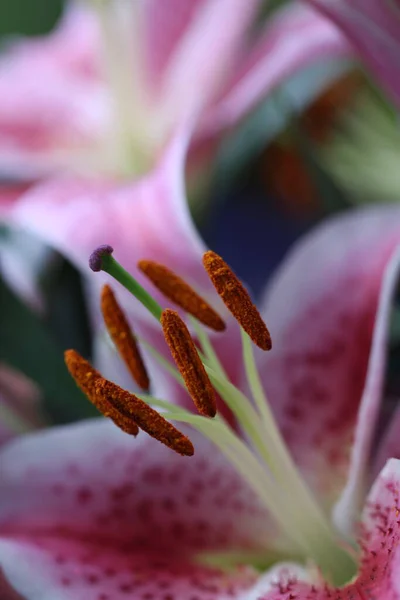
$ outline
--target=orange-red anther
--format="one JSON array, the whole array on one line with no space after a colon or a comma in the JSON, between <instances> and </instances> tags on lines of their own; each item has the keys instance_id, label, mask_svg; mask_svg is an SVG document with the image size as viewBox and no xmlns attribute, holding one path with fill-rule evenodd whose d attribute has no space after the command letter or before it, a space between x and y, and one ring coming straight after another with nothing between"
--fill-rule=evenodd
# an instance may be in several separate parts
<instances>
[{"instance_id":1,"label":"orange-red anther","mask_svg":"<svg viewBox=\"0 0 400 600\"><path fill-rule=\"evenodd\" d=\"M216 400L214 391L212 386L198 353L194 343L186 326L176 311L167 309L162 312L161 323L165 339L170 349L173 358L183 378L187 388L199 413L205 416L214 417L216 413Z\"/></svg>"},{"instance_id":2,"label":"orange-red anther","mask_svg":"<svg viewBox=\"0 0 400 600\"><path fill-rule=\"evenodd\" d=\"M166 297L187 312L192 315L202 323L208 327L216 331L223 331L225 328L225 323L215 310L186 282L172 271L163 265L151 260L142 260L138 262L138 268L147 276L157 289L163 293Z\"/></svg>"},{"instance_id":3,"label":"orange-red anther","mask_svg":"<svg viewBox=\"0 0 400 600\"><path fill-rule=\"evenodd\" d=\"M96 389L96 382L104 380L100 373L92 367L90 363L74 350L67 350L64 355L67 368L77 384L87 397L94 405L105 417L109 417L115 424L125 432L131 435L137 435L139 431L138 426L131 417L121 413L109 402L97 394Z\"/></svg>"},{"instance_id":4,"label":"orange-red anther","mask_svg":"<svg viewBox=\"0 0 400 600\"><path fill-rule=\"evenodd\" d=\"M96 380L96 394L102 401L112 405L115 409L127 416L131 417L139 426L144 431L154 438L161 442L181 455L190 456L194 454L194 449L190 440L156 411L147 404L144 401L113 383L104 379Z\"/></svg>"},{"instance_id":5,"label":"orange-red anther","mask_svg":"<svg viewBox=\"0 0 400 600\"><path fill-rule=\"evenodd\" d=\"M132 331L129 325L125 315L109 285L105 285L102 290L101 299L101 308L105 324L110 335L120 355L132 376L141 389L148 391L150 384L148 374L141 354Z\"/></svg>"},{"instance_id":6,"label":"orange-red anther","mask_svg":"<svg viewBox=\"0 0 400 600\"><path fill-rule=\"evenodd\" d=\"M203 257L203 264L217 292L220 296L227 307L239 323L255 344L264 350L270 350L272 346L271 336L257 309L253 303L247 291L231 269L219 255L212 251L207 251Z\"/></svg>"}]
</instances>

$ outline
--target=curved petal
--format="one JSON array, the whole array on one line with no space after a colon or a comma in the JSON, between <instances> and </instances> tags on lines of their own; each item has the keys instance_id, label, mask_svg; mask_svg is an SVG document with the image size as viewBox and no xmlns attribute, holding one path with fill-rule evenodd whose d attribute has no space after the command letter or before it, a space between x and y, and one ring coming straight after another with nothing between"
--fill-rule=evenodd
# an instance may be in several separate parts
<instances>
[{"instance_id":1,"label":"curved petal","mask_svg":"<svg viewBox=\"0 0 400 600\"><path fill-rule=\"evenodd\" d=\"M287 441L296 459L308 476L311 484L329 504L339 496L350 472L358 493L365 476L365 459L368 454L381 400L385 358L387 319L398 267L398 260L392 256L400 240L400 210L386 207L381 209L361 210L330 220L294 247L268 288L263 313L273 338L273 351L266 357L260 358L260 368L265 387ZM356 442L350 457L354 434Z\"/></svg>"},{"instance_id":2,"label":"curved petal","mask_svg":"<svg viewBox=\"0 0 400 600\"><path fill-rule=\"evenodd\" d=\"M167 3L161 3L156 0L146 0L142 16L144 31L144 47L146 63L146 71L151 83L155 86L159 85L165 71L182 38L191 26L201 8L209 0L193 0L189 3L185 0L171 0Z\"/></svg>"},{"instance_id":3,"label":"curved petal","mask_svg":"<svg viewBox=\"0 0 400 600\"><path fill-rule=\"evenodd\" d=\"M183 175L185 154L189 133L187 129L183 134L179 134L168 147L158 166L147 176L133 183L123 184L87 180L57 179L30 188L15 204L10 217L13 223L33 232L72 260L83 272L88 273L88 257L97 246L107 243L114 247L116 257L132 274L138 274L136 263L141 258L164 260L172 268L176 268L184 276L207 285L207 277L199 261L204 246L191 220L185 198Z\"/></svg>"},{"instance_id":4,"label":"curved petal","mask_svg":"<svg viewBox=\"0 0 400 600\"><path fill-rule=\"evenodd\" d=\"M282 10L268 22L252 49L239 64L216 104L210 108L200 129L200 134L211 133L224 127L230 126L246 114L251 108L284 80L303 68L322 59L341 57L347 57L350 53L350 49L345 39L329 21L310 8L295 4Z\"/></svg>"},{"instance_id":5,"label":"curved petal","mask_svg":"<svg viewBox=\"0 0 400 600\"><path fill-rule=\"evenodd\" d=\"M361 542L362 552L359 570L358 574L352 582L340 588L332 588L326 585L316 584L312 585L295 576L277 581L274 591L262 596L259 600L288 600L295 597L299 600L307 600L311 598L318 600L327 600L333 597L338 600L347 600L351 598L378 598L382 600L392 600L399 597L400 589L400 581L399 572L400 556L398 547L400 539L399 517L400 505L400 460L390 460L378 478L368 498L363 516Z\"/></svg>"},{"instance_id":6,"label":"curved petal","mask_svg":"<svg viewBox=\"0 0 400 600\"><path fill-rule=\"evenodd\" d=\"M133 550L167 553L170 558L189 557L194 552L210 550L254 549L268 546L269 537L265 514L252 492L211 444L194 432L188 431L195 447L195 455L187 460L141 432L135 440L104 419L96 419L79 425L54 429L20 438L3 447L0 454L2 492L0 499L0 536L58 536L74 539L83 538L93 543L124 546Z\"/></svg>"},{"instance_id":7,"label":"curved petal","mask_svg":"<svg viewBox=\"0 0 400 600\"><path fill-rule=\"evenodd\" d=\"M376 77L384 86L398 104L400 100L399 66L400 50L400 9L397 0L308 0L308 3L318 9L335 23L344 33L355 47L361 58Z\"/></svg>"},{"instance_id":8,"label":"curved petal","mask_svg":"<svg viewBox=\"0 0 400 600\"><path fill-rule=\"evenodd\" d=\"M170 59L165 72L160 102L160 109L165 115L166 122L170 127L183 118L193 118L210 103L220 90L229 72L243 47L246 34L259 6L259 0L249 0L245 2L238 0L205 0L199 5L190 26L185 32Z\"/></svg>"},{"instance_id":9,"label":"curved petal","mask_svg":"<svg viewBox=\"0 0 400 600\"><path fill-rule=\"evenodd\" d=\"M78 161L73 162L73 153L79 153L81 160L99 138L103 137L108 123L108 110L106 92L101 81L98 62L100 53L97 27L91 13L81 8L72 7L54 33L34 41L15 42L2 57L0 63L0 162L2 174L20 175L26 179L62 168L78 168Z\"/></svg>"}]
</instances>

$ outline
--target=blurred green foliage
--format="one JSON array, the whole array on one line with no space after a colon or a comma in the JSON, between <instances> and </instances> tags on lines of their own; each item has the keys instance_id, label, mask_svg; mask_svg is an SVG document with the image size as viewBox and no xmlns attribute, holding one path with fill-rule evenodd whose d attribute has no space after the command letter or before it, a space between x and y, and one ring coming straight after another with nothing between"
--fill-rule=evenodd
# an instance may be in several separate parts
<instances>
[{"instance_id":1,"label":"blurred green foliage","mask_svg":"<svg viewBox=\"0 0 400 600\"><path fill-rule=\"evenodd\" d=\"M64 2L61 0L4 0L0 2L0 36L15 35L15 34L36 35L44 33L51 29L61 14Z\"/></svg>"}]
</instances>

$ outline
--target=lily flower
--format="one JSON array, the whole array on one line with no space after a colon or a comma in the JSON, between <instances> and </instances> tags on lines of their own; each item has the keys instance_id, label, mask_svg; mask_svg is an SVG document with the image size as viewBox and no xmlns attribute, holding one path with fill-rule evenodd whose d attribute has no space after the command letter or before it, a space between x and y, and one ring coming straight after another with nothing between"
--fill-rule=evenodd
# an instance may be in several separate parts
<instances>
[{"instance_id":1,"label":"lily flower","mask_svg":"<svg viewBox=\"0 0 400 600\"><path fill-rule=\"evenodd\" d=\"M67 364L76 381L111 422L103 419L29 435L8 444L0 453L0 562L7 594L13 590L27 600L103 600L131 598L143 600L249 600L355 598L397 598L399 593L399 504L400 474L397 411L385 429L376 429L382 403L389 316L398 278L399 211L396 207L361 210L329 220L297 244L271 282L258 313L245 289L221 258L206 251L203 268L201 256L205 249L176 193L147 195L145 181L132 202L130 188L95 191L74 185L62 189L81 204L114 199L112 213L89 212L99 219L121 219L114 236L115 258L109 245L98 250L91 262L92 269L104 269L91 279L110 285L110 273L137 296L114 287L118 302L107 289L102 294L102 317L126 365L139 365L128 342L138 338L152 392L127 392L72 351L67 352ZM64 211L70 255L78 261L83 249L96 237L88 226L73 236L74 210ZM195 318L187 320L193 338L171 303L186 320L188 309ZM254 353L250 337L263 349ZM219 393L215 406L210 387ZM218 325L208 334L210 320ZM173 361L164 360L170 351Z\"/></svg>"},{"instance_id":2,"label":"lily flower","mask_svg":"<svg viewBox=\"0 0 400 600\"><path fill-rule=\"evenodd\" d=\"M399 67L400 45L399 37L400 31L400 8L398 0L305 0L309 5L318 10L325 16L333 21L346 36L358 55L365 64L390 95L397 105L400 100Z\"/></svg>"},{"instance_id":3,"label":"lily flower","mask_svg":"<svg viewBox=\"0 0 400 600\"><path fill-rule=\"evenodd\" d=\"M57 29L49 35L32 41L17 41L3 54L0 65L0 166L3 173L22 176L25 180L52 173L69 172L124 177L140 176L152 168L178 129L194 126L193 156L199 158L220 132L233 125L285 78L308 64L325 56L340 56L348 54L348 44L334 26L312 9L297 4L288 10L280 11L255 35L251 28L261 4L260 0L200 0L193 2L182 0L157 1L93 0L80 5L71 4Z\"/></svg>"}]
</instances>

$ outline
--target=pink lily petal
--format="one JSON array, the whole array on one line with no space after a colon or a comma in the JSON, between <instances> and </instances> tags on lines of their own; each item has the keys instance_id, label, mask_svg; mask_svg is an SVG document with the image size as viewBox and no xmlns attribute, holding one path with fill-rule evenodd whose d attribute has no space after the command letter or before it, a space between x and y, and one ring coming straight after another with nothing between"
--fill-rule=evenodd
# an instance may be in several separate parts
<instances>
[{"instance_id":1,"label":"pink lily petal","mask_svg":"<svg viewBox=\"0 0 400 600\"><path fill-rule=\"evenodd\" d=\"M161 3L156 0L148 0L144 7L143 16L146 35L144 40L145 46L146 69L152 85L159 85L165 70L180 41L192 24L198 12L202 5L207 3L207 0L192 0L190 3L185 0L172 0L168 3Z\"/></svg>"},{"instance_id":2,"label":"pink lily petal","mask_svg":"<svg viewBox=\"0 0 400 600\"><path fill-rule=\"evenodd\" d=\"M195 456L189 459L179 456L142 432L134 440L104 419L96 419L79 425L55 429L23 437L6 446L1 452L1 470L2 492L0 500L0 529L2 534L53 535L65 531L71 537L86 536L93 541L108 540L110 544L123 544L152 551L168 551L172 555L180 556L208 549L249 549L268 544L268 532L264 511L251 491L213 446L193 430L187 431L195 447Z\"/></svg>"},{"instance_id":3,"label":"pink lily petal","mask_svg":"<svg viewBox=\"0 0 400 600\"><path fill-rule=\"evenodd\" d=\"M254 47L245 57L239 65L219 99L210 109L204 120L200 133L211 132L232 125L241 118L263 98L284 80L308 65L320 60L338 57L347 57L350 53L350 49L345 39L329 21L308 7L295 4L280 11L266 25Z\"/></svg>"},{"instance_id":4,"label":"pink lily petal","mask_svg":"<svg viewBox=\"0 0 400 600\"><path fill-rule=\"evenodd\" d=\"M14 43L0 61L0 160L3 172L22 174L25 178L71 166L71 152L82 153L103 135L108 122L108 108L106 104L106 92L99 77L99 42L95 23L89 12L76 8L69 10L61 24L53 34L37 40Z\"/></svg>"},{"instance_id":5,"label":"pink lily petal","mask_svg":"<svg viewBox=\"0 0 400 600\"><path fill-rule=\"evenodd\" d=\"M14 223L28 229L65 254L84 272L88 274L88 257L97 246L108 243L115 247L115 256L132 274L137 275L136 263L141 258L161 258L173 268L178 268L181 274L197 281L203 286L209 285L207 277L198 259L205 248L191 220L185 198L183 176L185 152L189 133L186 131L175 138L152 173L136 182L127 184L83 180L57 179L32 188L17 202L11 218Z\"/></svg>"},{"instance_id":6,"label":"pink lily petal","mask_svg":"<svg viewBox=\"0 0 400 600\"><path fill-rule=\"evenodd\" d=\"M249 0L244 3L240 0L207 0L198 5L196 16L185 32L170 59L165 71L162 98L160 105L166 112L171 125L176 123L178 118L191 118L198 115L216 95L239 53L243 48L246 33L255 16L259 4L259 0Z\"/></svg>"},{"instance_id":7,"label":"pink lily petal","mask_svg":"<svg viewBox=\"0 0 400 600\"><path fill-rule=\"evenodd\" d=\"M400 558L398 549L400 538L399 520L400 508L400 460L390 460L377 479L368 498L363 516L361 541L362 555L358 575L352 582L341 588L331 588L326 585L311 585L302 581L295 575L291 577L285 577L282 582L277 581L274 591L262 596L259 600L289 600L294 596L299 600L307 600L311 598L318 600L327 600L333 597L338 600L347 600L351 598L378 598L384 600L391 600L397 598L400 592L400 585L399 568Z\"/></svg>"},{"instance_id":8,"label":"pink lily petal","mask_svg":"<svg viewBox=\"0 0 400 600\"><path fill-rule=\"evenodd\" d=\"M36 589L40 598L67 598L97 600L103 592L115 600L123 599L129 591L135 598L148 597L136 595L153 592L154 600L163 599L169 592L177 600L189 598L185 592L204 600L214 593L216 598L228 598L230 585L237 595L234 587L252 584L255 577L247 571L239 573L237 579L223 578L220 573L198 568L190 564L194 552L209 550L257 549L268 543L269 533L265 513L252 493L211 445L198 435L190 432L196 450L194 458L187 459L177 455L141 432L135 440L124 434L109 422L99 419L85 423L26 436L8 445L0 453L2 492L0 499L0 565L12 585L29 600L35 598L30 590Z\"/></svg>"},{"instance_id":9,"label":"pink lily petal","mask_svg":"<svg viewBox=\"0 0 400 600\"><path fill-rule=\"evenodd\" d=\"M400 240L400 210L386 208L362 210L334 219L323 225L294 248L269 286L263 312L273 338L273 351L259 360L267 394L275 410L283 432L295 458L304 470L314 488L330 504L337 499L350 476L336 519L345 528L350 526L365 482L365 462L368 457L381 401L389 310L398 271L398 254L394 254Z\"/></svg>"},{"instance_id":10,"label":"pink lily petal","mask_svg":"<svg viewBox=\"0 0 400 600\"><path fill-rule=\"evenodd\" d=\"M244 599L248 590L256 578L255 572L245 568L229 573L188 563L187 560L175 561L168 556L138 551L127 554L124 550L106 547L83 540L78 542L74 541L39 537L34 540L0 541L0 560L10 584L28 600L39 599L44 600L124 600L131 598L138 600L187 600L196 598L196 600L221 600ZM2 600L19 600L20 596L16 595L2 597Z\"/></svg>"},{"instance_id":11,"label":"pink lily petal","mask_svg":"<svg viewBox=\"0 0 400 600\"><path fill-rule=\"evenodd\" d=\"M372 74L381 82L398 104L400 100L399 65L400 49L400 6L396 0L308 0L308 3L316 8L333 21L344 33L356 49L360 57L370 69Z\"/></svg>"}]
</instances>

